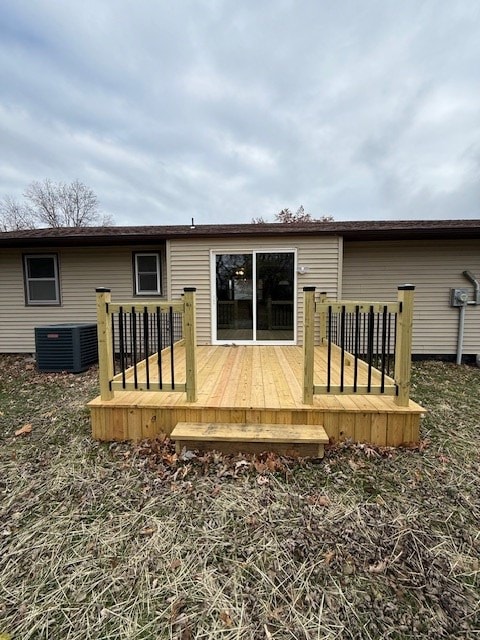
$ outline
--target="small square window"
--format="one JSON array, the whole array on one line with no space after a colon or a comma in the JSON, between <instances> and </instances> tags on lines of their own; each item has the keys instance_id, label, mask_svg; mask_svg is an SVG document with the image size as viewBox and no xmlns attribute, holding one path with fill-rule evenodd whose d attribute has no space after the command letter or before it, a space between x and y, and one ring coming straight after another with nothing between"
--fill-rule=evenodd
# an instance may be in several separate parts
<instances>
[{"instance_id":1,"label":"small square window","mask_svg":"<svg viewBox=\"0 0 480 640\"><path fill-rule=\"evenodd\" d=\"M160 257L160 253L136 253L134 256L134 267L135 295L161 295L161 278Z\"/></svg>"},{"instance_id":2,"label":"small square window","mask_svg":"<svg viewBox=\"0 0 480 640\"><path fill-rule=\"evenodd\" d=\"M24 262L25 292L27 305L60 305L60 300L59 287L58 262L57 255L53 254L45 254L43 255L24 255Z\"/></svg>"}]
</instances>

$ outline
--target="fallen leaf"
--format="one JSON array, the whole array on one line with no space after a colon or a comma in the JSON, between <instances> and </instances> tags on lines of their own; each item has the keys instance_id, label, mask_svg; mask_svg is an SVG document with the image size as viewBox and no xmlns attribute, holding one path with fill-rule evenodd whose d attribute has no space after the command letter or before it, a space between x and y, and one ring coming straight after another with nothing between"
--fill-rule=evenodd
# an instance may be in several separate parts
<instances>
[{"instance_id":1,"label":"fallen leaf","mask_svg":"<svg viewBox=\"0 0 480 640\"><path fill-rule=\"evenodd\" d=\"M175 622L179 616L186 603L184 599L180 598L176 598L173 602L171 606L171 611L170 618L171 622Z\"/></svg>"},{"instance_id":2,"label":"fallen leaf","mask_svg":"<svg viewBox=\"0 0 480 640\"><path fill-rule=\"evenodd\" d=\"M231 627L233 623L233 621L229 613L229 611L222 611L220 614L220 619L225 626L227 627Z\"/></svg>"},{"instance_id":3,"label":"fallen leaf","mask_svg":"<svg viewBox=\"0 0 480 640\"><path fill-rule=\"evenodd\" d=\"M307 500L310 504L315 505L326 507L330 505L331 503L330 499L325 495L320 495L314 494L309 496L308 496Z\"/></svg>"},{"instance_id":4,"label":"fallen leaf","mask_svg":"<svg viewBox=\"0 0 480 640\"><path fill-rule=\"evenodd\" d=\"M383 573L386 568L387 564L385 560L381 560L383 561L380 561L375 564L369 566L368 571L375 574Z\"/></svg>"},{"instance_id":5,"label":"fallen leaf","mask_svg":"<svg viewBox=\"0 0 480 640\"><path fill-rule=\"evenodd\" d=\"M15 432L15 436L19 436L24 435L31 433L32 429L32 425L29 423L26 424L21 427L21 428L16 431Z\"/></svg>"},{"instance_id":6,"label":"fallen leaf","mask_svg":"<svg viewBox=\"0 0 480 640\"><path fill-rule=\"evenodd\" d=\"M178 458L176 453L173 454L165 453L163 455L163 461L169 465L170 466L172 466L176 464Z\"/></svg>"},{"instance_id":7,"label":"fallen leaf","mask_svg":"<svg viewBox=\"0 0 480 640\"><path fill-rule=\"evenodd\" d=\"M270 471L274 471L278 469L281 465L279 462L278 458L273 455L274 454L269 454L269 455L266 461L266 464L269 470Z\"/></svg>"},{"instance_id":8,"label":"fallen leaf","mask_svg":"<svg viewBox=\"0 0 480 640\"><path fill-rule=\"evenodd\" d=\"M196 458L196 455L194 451L188 450L183 450L180 456L180 460L184 461L188 461L193 459Z\"/></svg>"},{"instance_id":9,"label":"fallen leaf","mask_svg":"<svg viewBox=\"0 0 480 640\"><path fill-rule=\"evenodd\" d=\"M427 439L423 440L419 440L421 441L418 443L418 450L421 452L428 448L430 444L430 441Z\"/></svg>"}]
</instances>

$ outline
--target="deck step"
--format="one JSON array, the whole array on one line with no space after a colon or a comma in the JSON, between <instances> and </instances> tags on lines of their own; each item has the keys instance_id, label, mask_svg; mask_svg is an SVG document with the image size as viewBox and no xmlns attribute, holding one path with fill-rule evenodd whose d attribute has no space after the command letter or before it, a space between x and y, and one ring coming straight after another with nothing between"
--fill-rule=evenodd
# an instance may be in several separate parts
<instances>
[{"instance_id":1,"label":"deck step","mask_svg":"<svg viewBox=\"0 0 480 640\"><path fill-rule=\"evenodd\" d=\"M181 452L182 448L204 450L214 449L226 453L260 453L266 451L271 451L281 455L287 455L293 457L324 457L324 445L330 441L322 425L308 425L223 423L179 422L174 428L170 436L176 443L177 454Z\"/></svg>"}]
</instances>

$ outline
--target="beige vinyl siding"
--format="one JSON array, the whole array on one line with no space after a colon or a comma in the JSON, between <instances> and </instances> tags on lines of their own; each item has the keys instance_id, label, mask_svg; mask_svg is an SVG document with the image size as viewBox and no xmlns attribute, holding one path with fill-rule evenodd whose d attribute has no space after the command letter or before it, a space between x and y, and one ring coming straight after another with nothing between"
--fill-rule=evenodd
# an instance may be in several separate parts
<instances>
[{"instance_id":1,"label":"beige vinyl siding","mask_svg":"<svg viewBox=\"0 0 480 640\"><path fill-rule=\"evenodd\" d=\"M308 268L309 272L303 275L297 274L297 303L298 307L297 326L297 341L301 343L303 315L303 294L302 290L304 286L316 286L318 291L327 291L330 296L337 295L339 284L339 260L341 253L342 239L334 236L324 237L303 237L287 238L283 236L278 238L240 239L218 239L210 238L190 240L173 240L169 242L168 252L170 265L169 275L171 295L174 299L182 294L184 287L197 287L197 336L198 344L210 344L212 340L211 311L212 292L211 287L211 252L240 253L251 250L297 250L297 266L303 265Z\"/></svg>"},{"instance_id":2,"label":"beige vinyl siding","mask_svg":"<svg viewBox=\"0 0 480 640\"><path fill-rule=\"evenodd\" d=\"M1 294L0 317L0 352L35 352L34 327L48 324L76 322L96 322L95 299L95 289L100 286L112 289L112 298L116 300L131 300L133 296L133 269L132 252L137 251L164 251L162 248L138 247L129 248L73 248L32 250L28 248L24 250L2 249L0 253L0 288ZM22 258L24 254L40 254L54 253L58 255L60 283L61 306L26 306L25 302ZM163 287L166 287L166 264L162 264Z\"/></svg>"},{"instance_id":3,"label":"beige vinyl siding","mask_svg":"<svg viewBox=\"0 0 480 640\"><path fill-rule=\"evenodd\" d=\"M431 240L433 241L344 242L343 281L343 298L348 299L395 299L397 286L409 282L416 286L413 337L413 352L417 354L456 354L459 308L451 308L449 302L451 288L468 288L472 299L473 289L470 283L463 277L462 272L467 269L480 278L480 240ZM468 306L466 312L464 354L480 354L480 306Z\"/></svg>"}]
</instances>

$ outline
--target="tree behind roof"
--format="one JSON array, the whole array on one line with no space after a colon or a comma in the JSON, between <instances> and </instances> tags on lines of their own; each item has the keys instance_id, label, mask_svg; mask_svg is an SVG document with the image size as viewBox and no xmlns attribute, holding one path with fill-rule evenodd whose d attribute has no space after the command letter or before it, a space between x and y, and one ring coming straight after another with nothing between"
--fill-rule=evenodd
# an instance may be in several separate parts
<instances>
[{"instance_id":1,"label":"tree behind roof","mask_svg":"<svg viewBox=\"0 0 480 640\"><path fill-rule=\"evenodd\" d=\"M0 228L5 231L10 230L30 229L38 227L60 228L66 227L108 226L112 224L110 216L102 216L99 210L98 198L93 190L80 181L76 180L69 184L46 179L41 182L35 181L29 184L25 190L23 203L9 196L4 197L0 202Z\"/></svg>"},{"instance_id":2,"label":"tree behind roof","mask_svg":"<svg viewBox=\"0 0 480 640\"><path fill-rule=\"evenodd\" d=\"M289 208L282 209L279 213L275 214L274 221L275 223L288 224L298 224L318 222L329 222L333 221L333 217L329 215L325 215L315 219L310 213L305 212L303 205L301 205L294 214ZM269 221L262 217L257 217L252 219L252 223L261 224L265 224Z\"/></svg>"}]
</instances>

